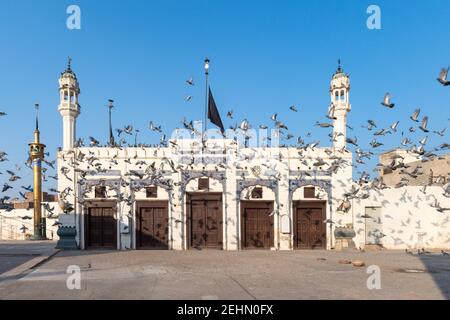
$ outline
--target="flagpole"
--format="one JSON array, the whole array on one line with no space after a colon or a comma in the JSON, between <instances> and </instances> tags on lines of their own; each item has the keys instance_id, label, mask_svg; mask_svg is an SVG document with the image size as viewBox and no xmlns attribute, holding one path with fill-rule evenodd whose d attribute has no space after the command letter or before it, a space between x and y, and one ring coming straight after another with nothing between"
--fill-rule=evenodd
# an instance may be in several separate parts
<instances>
[{"instance_id":1,"label":"flagpole","mask_svg":"<svg viewBox=\"0 0 450 320\"><path fill-rule=\"evenodd\" d=\"M210 60L207 58L206 57L204 61L205 77L205 86L206 84L205 91L205 108L203 132L204 140L206 140L205 136L206 134L207 126L207 122L208 102L208 84L209 68L209 64Z\"/></svg>"}]
</instances>

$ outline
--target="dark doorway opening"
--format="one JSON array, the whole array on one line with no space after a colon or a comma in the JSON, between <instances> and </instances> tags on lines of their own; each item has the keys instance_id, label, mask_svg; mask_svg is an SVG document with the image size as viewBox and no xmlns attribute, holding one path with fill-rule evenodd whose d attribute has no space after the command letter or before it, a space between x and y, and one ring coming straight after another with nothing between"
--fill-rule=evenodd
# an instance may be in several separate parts
<instances>
[{"instance_id":1,"label":"dark doorway opening","mask_svg":"<svg viewBox=\"0 0 450 320\"><path fill-rule=\"evenodd\" d=\"M324 222L326 219L326 202L318 201L300 201L294 203L293 211L294 219L294 247L297 249L326 249L326 223Z\"/></svg>"},{"instance_id":2,"label":"dark doorway opening","mask_svg":"<svg viewBox=\"0 0 450 320\"><path fill-rule=\"evenodd\" d=\"M241 201L241 243L243 249L269 249L274 246L274 219L273 210L274 206L273 201Z\"/></svg>"},{"instance_id":3,"label":"dark doorway opening","mask_svg":"<svg viewBox=\"0 0 450 320\"><path fill-rule=\"evenodd\" d=\"M167 201L146 201L148 202L137 203L136 210L136 225L135 229L136 239L136 249L168 249L168 241L169 237L168 230L169 223L168 212L168 206Z\"/></svg>"},{"instance_id":4,"label":"dark doorway opening","mask_svg":"<svg viewBox=\"0 0 450 320\"><path fill-rule=\"evenodd\" d=\"M187 232L188 233L187 242L189 248L204 249L223 249L223 223L222 200L222 194L214 193L193 193L187 195L187 219L188 223Z\"/></svg>"}]
</instances>

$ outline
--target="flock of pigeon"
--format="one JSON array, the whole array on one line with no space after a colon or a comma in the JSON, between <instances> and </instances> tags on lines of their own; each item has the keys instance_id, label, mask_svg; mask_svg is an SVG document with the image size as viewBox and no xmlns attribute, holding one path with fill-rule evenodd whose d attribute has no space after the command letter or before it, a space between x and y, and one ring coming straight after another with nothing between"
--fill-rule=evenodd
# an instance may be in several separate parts
<instances>
[{"instance_id":1,"label":"flock of pigeon","mask_svg":"<svg viewBox=\"0 0 450 320\"><path fill-rule=\"evenodd\" d=\"M362 127L373 133L373 138L370 144L371 149L363 149L359 144L357 137L347 137L345 142L355 147L356 164L348 164L357 168L376 154L374 150L384 145L380 140L383 136L396 134L400 121L395 121L387 128L379 128L374 120L368 120ZM115 130L118 140L112 147L120 149L127 146L142 147L158 147L176 146L177 142L172 140L168 141L160 125L150 120L148 129L162 135L158 145L137 144L137 135L139 131L130 124ZM0 209L8 211L12 210L8 204L15 200L25 197L25 192L33 192L32 186L26 184L14 188L13 184L21 181L21 166L15 165L15 171L7 170L0 175L6 176L6 181L1 188ZM171 159L163 158L164 162L158 167L153 163L147 163L142 160L130 158L124 161L147 167L144 173L131 169L127 175L156 180L161 179L165 167L175 172L185 173L193 163L176 167ZM368 197L364 190L388 188L379 177L372 179L367 171L359 172L358 186L353 186L350 192L346 193L341 201L340 210L348 211L350 207L350 199ZM425 149L428 142L428 135L416 144L402 131L401 146L413 154L421 157L423 162L432 160L441 157L442 152L450 149L450 143L444 143L431 149ZM78 150L70 165L59 168L60 173L72 182L71 171L78 173L81 183L90 172L78 168L78 163L87 162L97 173L106 171L93 153L86 154ZM399 188L408 185L409 178L416 178L422 174L420 166L406 170L411 167L404 163L402 157L398 156L389 164L378 164L374 171L378 172L383 169L398 170L403 177L395 187ZM315 159L312 164L313 168L326 167L329 172L335 172L340 168L346 165L346 160L335 154L329 149L324 149L332 162L328 163L322 158ZM413 133L418 129L425 133L429 133L428 122L428 117L424 116L420 119L421 109L417 108L408 121L418 125L409 127L408 132ZM298 137L293 145L298 149L298 154L303 164L311 166L304 155L304 151L311 150L319 146L320 141L314 141L306 143L302 137ZM279 129L285 142L293 141L294 135L289 132L287 126L278 118L278 114L274 113L270 118L274 127ZM73 207L64 200L75 190L69 187L59 193L59 204L64 212L73 212ZM332 104L326 116L330 122L316 122L315 125L320 128L333 128L334 109ZM48 168L43 167L43 181L50 179L58 180L57 175L50 175L47 169L54 169L55 161L44 160ZM231 130L238 131L245 133L252 127L248 120L244 119L240 123L230 127ZM443 68L439 74L437 81L444 87L450 86L450 81L447 79L449 68ZM386 93L381 105L389 109L396 108L390 93ZM198 134L192 121L182 120L183 128L188 130L194 135ZM44 209L49 218L56 218L55 209L46 204ZM90 135L88 146L93 147L101 146L100 141ZM450 198L450 182L443 185L443 195ZM117 195L119 200L132 203L131 195ZM0 150L0 163L8 161L7 153ZM15 190L20 197L12 198L4 193L10 190ZM445 137L446 129L431 131L439 137ZM84 140L80 138L75 143L76 148L85 146ZM431 205L441 212L448 209L442 208L437 201ZM119 165L117 157L111 157L110 166ZM293 113L298 113L298 108L293 104L289 109ZM128 144L126 137L134 136L134 144ZM218 164L216 169L227 169L227 164ZM190 86L194 86L194 80L191 78L185 81ZM226 117L233 120L233 111L229 110ZM337 138L334 134L330 132L329 137L332 142ZM27 168L32 169L30 158L25 163ZM8 114L0 112L0 122ZM258 128L267 129L268 125L262 124ZM192 100L192 96L188 96L184 99L188 102ZM252 157L247 155L241 160L248 160ZM28 216L23 216L24 221L32 218ZM275 171L272 178L279 179ZM310 138L312 133L307 133L305 138ZM50 192L59 192L51 187ZM426 185L421 192L426 193ZM26 229L24 225L22 229L24 233ZM162 179L159 183L166 183ZM284 161L280 156L279 161ZM354 129L347 125L350 130Z\"/></svg>"}]
</instances>

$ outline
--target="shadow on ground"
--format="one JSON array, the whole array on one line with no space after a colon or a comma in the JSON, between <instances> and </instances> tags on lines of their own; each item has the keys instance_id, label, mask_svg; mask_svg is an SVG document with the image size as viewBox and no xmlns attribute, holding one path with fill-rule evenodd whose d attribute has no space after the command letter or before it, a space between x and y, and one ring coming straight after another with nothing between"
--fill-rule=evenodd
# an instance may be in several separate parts
<instances>
[{"instance_id":1,"label":"shadow on ground","mask_svg":"<svg viewBox=\"0 0 450 320\"><path fill-rule=\"evenodd\" d=\"M436 285L440 290L443 296L446 300L450 300L450 256L437 254L423 254L418 256L423 264L425 268L425 272L429 273Z\"/></svg>"}]
</instances>

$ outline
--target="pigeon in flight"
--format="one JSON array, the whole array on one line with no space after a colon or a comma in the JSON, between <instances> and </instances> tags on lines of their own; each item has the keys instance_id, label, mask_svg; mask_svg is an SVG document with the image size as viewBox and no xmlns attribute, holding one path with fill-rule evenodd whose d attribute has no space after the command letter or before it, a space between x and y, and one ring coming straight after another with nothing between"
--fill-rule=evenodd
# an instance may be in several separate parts
<instances>
[{"instance_id":1,"label":"pigeon in flight","mask_svg":"<svg viewBox=\"0 0 450 320\"><path fill-rule=\"evenodd\" d=\"M29 192L33 192L33 189L31 185L27 186L28 187L24 186L22 186L20 187L27 191Z\"/></svg>"},{"instance_id":2,"label":"pigeon in flight","mask_svg":"<svg viewBox=\"0 0 450 320\"><path fill-rule=\"evenodd\" d=\"M420 108L416 109L412 115L411 114L410 119L416 122L418 122L418 118L420 113Z\"/></svg>"},{"instance_id":3,"label":"pigeon in flight","mask_svg":"<svg viewBox=\"0 0 450 320\"><path fill-rule=\"evenodd\" d=\"M277 121L277 113L274 114L269 118L273 121Z\"/></svg>"},{"instance_id":4,"label":"pigeon in flight","mask_svg":"<svg viewBox=\"0 0 450 320\"><path fill-rule=\"evenodd\" d=\"M443 129L439 131L434 131L432 132L442 137L444 137L446 129L445 127L444 129Z\"/></svg>"},{"instance_id":5,"label":"pigeon in flight","mask_svg":"<svg viewBox=\"0 0 450 320\"><path fill-rule=\"evenodd\" d=\"M4 192L8 190L8 189L12 189L13 187L9 185L8 185L6 182L3 186L2 192Z\"/></svg>"},{"instance_id":6,"label":"pigeon in flight","mask_svg":"<svg viewBox=\"0 0 450 320\"><path fill-rule=\"evenodd\" d=\"M186 83L189 85L193 86L194 85L194 81L192 77L190 79L186 80Z\"/></svg>"},{"instance_id":7,"label":"pigeon in flight","mask_svg":"<svg viewBox=\"0 0 450 320\"><path fill-rule=\"evenodd\" d=\"M427 127L428 119L428 117L426 116L424 117L423 118L421 124L419 127L419 129L427 133L430 131L425 127Z\"/></svg>"},{"instance_id":8,"label":"pigeon in flight","mask_svg":"<svg viewBox=\"0 0 450 320\"><path fill-rule=\"evenodd\" d=\"M336 120L337 119L334 115L335 109L335 105L332 103L329 107L327 114L327 116L326 117L332 120Z\"/></svg>"},{"instance_id":9,"label":"pigeon in flight","mask_svg":"<svg viewBox=\"0 0 450 320\"><path fill-rule=\"evenodd\" d=\"M133 126L132 125L128 125L124 127L124 132L127 134L132 135L133 130Z\"/></svg>"},{"instance_id":10,"label":"pigeon in flight","mask_svg":"<svg viewBox=\"0 0 450 320\"><path fill-rule=\"evenodd\" d=\"M8 114L4 112L0 112L0 118L1 116L5 116Z\"/></svg>"},{"instance_id":11,"label":"pigeon in flight","mask_svg":"<svg viewBox=\"0 0 450 320\"><path fill-rule=\"evenodd\" d=\"M399 121L397 121L391 125L390 128L393 132L397 132L397 128L399 123Z\"/></svg>"},{"instance_id":12,"label":"pigeon in flight","mask_svg":"<svg viewBox=\"0 0 450 320\"><path fill-rule=\"evenodd\" d=\"M296 105L292 105L290 108L290 110L294 112L298 112L298 111L295 106Z\"/></svg>"},{"instance_id":13,"label":"pigeon in flight","mask_svg":"<svg viewBox=\"0 0 450 320\"><path fill-rule=\"evenodd\" d=\"M443 86L448 86L450 85L450 81L448 80L447 79L449 68L442 68L437 79Z\"/></svg>"},{"instance_id":14,"label":"pigeon in flight","mask_svg":"<svg viewBox=\"0 0 450 320\"><path fill-rule=\"evenodd\" d=\"M245 118L241 123L239 127L241 130L246 131L249 129L249 124L247 120Z\"/></svg>"},{"instance_id":15,"label":"pigeon in flight","mask_svg":"<svg viewBox=\"0 0 450 320\"><path fill-rule=\"evenodd\" d=\"M373 148L375 148L379 147L383 145L383 143L378 142L374 139L373 139L370 144Z\"/></svg>"},{"instance_id":16,"label":"pigeon in flight","mask_svg":"<svg viewBox=\"0 0 450 320\"><path fill-rule=\"evenodd\" d=\"M393 103L391 103L391 95L388 93L386 93L384 97L384 99L382 103L380 103L384 106L390 108L392 108L396 105Z\"/></svg>"},{"instance_id":17,"label":"pigeon in flight","mask_svg":"<svg viewBox=\"0 0 450 320\"><path fill-rule=\"evenodd\" d=\"M99 145L100 143L99 141L94 138L95 137L90 136L89 138L91 142L90 141L90 145L91 147L95 147Z\"/></svg>"},{"instance_id":18,"label":"pigeon in flight","mask_svg":"<svg viewBox=\"0 0 450 320\"><path fill-rule=\"evenodd\" d=\"M321 128L325 128L334 127L333 124L327 123L321 123L317 121L315 125L321 127Z\"/></svg>"}]
</instances>

